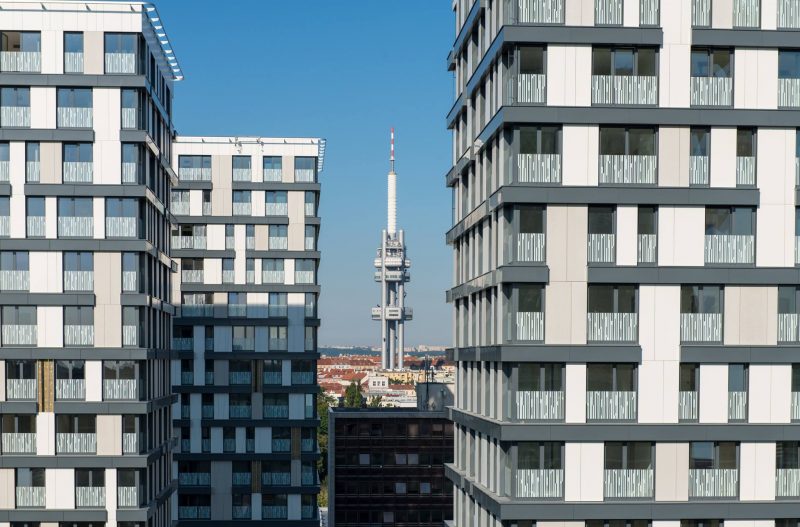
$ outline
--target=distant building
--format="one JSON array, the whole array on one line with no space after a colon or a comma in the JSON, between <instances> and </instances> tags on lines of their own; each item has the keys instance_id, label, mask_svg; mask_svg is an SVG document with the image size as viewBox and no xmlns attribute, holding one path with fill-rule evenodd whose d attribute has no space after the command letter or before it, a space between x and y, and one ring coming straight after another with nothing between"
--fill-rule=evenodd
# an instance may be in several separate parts
<instances>
[{"instance_id":1,"label":"distant building","mask_svg":"<svg viewBox=\"0 0 800 527\"><path fill-rule=\"evenodd\" d=\"M444 408L452 403L452 391L440 383L424 383L417 386L417 408L332 408L329 417L329 467L328 526L333 527L351 527L382 524L412 524L420 527L439 526L453 517L452 485L447 482L444 473L444 464L452 462L453 448L453 428Z\"/></svg>"}]
</instances>

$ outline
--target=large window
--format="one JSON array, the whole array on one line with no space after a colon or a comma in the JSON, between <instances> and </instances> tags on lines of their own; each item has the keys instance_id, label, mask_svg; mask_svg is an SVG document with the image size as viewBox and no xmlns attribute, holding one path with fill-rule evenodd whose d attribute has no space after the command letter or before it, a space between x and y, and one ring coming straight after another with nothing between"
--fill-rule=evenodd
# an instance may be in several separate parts
<instances>
[{"instance_id":1,"label":"large window","mask_svg":"<svg viewBox=\"0 0 800 527\"><path fill-rule=\"evenodd\" d=\"M651 128L628 128L602 127L599 132L600 138L600 155L640 155L655 156L657 152L657 134L655 129Z\"/></svg>"},{"instance_id":2,"label":"large window","mask_svg":"<svg viewBox=\"0 0 800 527\"><path fill-rule=\"evenodd\" d=\"M629 392L636 391L636 364L620 364L592 363L587 365L587 391L624 391Z\"/></svg>"},{"instance_id":3,"label":"large window","mask_svg":"<svg viewBox=\"0 0 800 527\"><path fill-rule=\"evenodd\" d=\"M738 444L734 442L692 442L690 445L690 469L736 469L738 465Z\"/></svg>"},{"instance_id":4,"label":"large window","mask_svg":"<svg viewBox=\"0 0 800 527\"><path fill-rule=\"evenodd\" d=\"M653 467L654 447L652 442L607 442L605 445L605 469L610 470L637 470L650 469Z\"/></svg>"},{"instance_id":5,"label":"large window","mask_svg":"<svg viewBox=\"0 0 800 527\"><path fill-rule=\"evenodd\" d=\"M593 49L592 64L592 74L606 76L655 76L657 69L657 50L650 48L611 48L597 47Z\"/></svg>"},{"instance_id":6,"label":"large window","mask_svg":"<svg viewBox=\"0 0 800 527\"><path fill-rule=\"evenodd\" d=\"M727 49L693 49L691 52L691 77L698 77L730 78L732 75L733 52Z\"/></svg>"},{"instance_id":7,"label":"large window","mask_svg":"<svg viewBox=\"0 0 800 527\"><path fill-rule=\"evenodd\" d=\"M800 51L792 50L779 50L779 58L778 73L779 79L800 79Z\"/></svg>"},{"instance_id":8,"label":"large window","mask_svg":"<svg viewBox=\"0 0 800 527\"><path fill-rule=\"evenodd\" d=\"M561 150L561 132L560 128L552 126L539 126L535 127L520 127L520 154L560 154Z\"/></svg>"},{"instance_id":9,"label":"large window","mask_svg":"<svg viewBox=\"0 0 800 527\"><path fill-rule=\"evenodd\" d=\"M518 391L563 391L565 371L563 364L553 363L520 363L518 370Z\"/></svg>"}]
</instances>

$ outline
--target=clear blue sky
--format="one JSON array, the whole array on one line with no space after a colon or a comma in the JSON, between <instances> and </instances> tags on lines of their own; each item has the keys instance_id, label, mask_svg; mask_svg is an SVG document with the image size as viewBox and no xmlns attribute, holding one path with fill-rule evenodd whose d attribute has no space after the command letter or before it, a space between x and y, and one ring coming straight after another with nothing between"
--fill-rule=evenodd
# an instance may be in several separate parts
<instances>
[{"instance_id":1,"label":"clear blue sky","mask_svg":"<svg viewBox=\"0 0 800 527\"><path fill-rule=\"evenodd\" d=\"M451 314L444 295L451 282L452 255L443 238L450 222L451 199L442 177L449 167L450 137L443 120L453 100L451 74L446 71L446 56L454 35L450 0L238 0L221 3L204 0L158 0L156 2L186 78L175 87L175 123L180 135L241 135L322 137L328 140L322 183L320 245L323 255L320 277L321 345L378 345L379 324L370 320L370 308L379 301L379 287L374 281L372 263L385 220L389 127L396 127L399 226L405 229L413 275L407 298L416 318L406 328L407 345L450 343Z\"/></svg>"}]
</instances>

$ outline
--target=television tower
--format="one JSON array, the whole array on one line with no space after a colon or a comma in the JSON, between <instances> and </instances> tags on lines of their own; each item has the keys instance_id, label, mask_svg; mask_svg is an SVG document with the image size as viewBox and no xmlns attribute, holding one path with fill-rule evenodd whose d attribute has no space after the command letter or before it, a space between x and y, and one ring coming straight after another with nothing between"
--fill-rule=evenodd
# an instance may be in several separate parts
<instances>
[{"instance_id":1,"label":"television tower","mask_svg":"<svg viewBox=\"0 0 800 527\"><path fill-rule=\"evenodd\" d=\"M397 203L396 190L397 176L394 169L395 160L394 149L394 129L391 128L390 169L388 176L387 228L382 231L381 244L373 265L379 270L375 272L375 281L381 283L381 302L379 306L372 308L372 319L381 321L382 353L382 368L387 370L404 369L404 323L413 317L413 310L405 306L405 283L410 281L410 260L406 258L406 250L403 230L397 230Z\"/></svg>"}]
</instances>

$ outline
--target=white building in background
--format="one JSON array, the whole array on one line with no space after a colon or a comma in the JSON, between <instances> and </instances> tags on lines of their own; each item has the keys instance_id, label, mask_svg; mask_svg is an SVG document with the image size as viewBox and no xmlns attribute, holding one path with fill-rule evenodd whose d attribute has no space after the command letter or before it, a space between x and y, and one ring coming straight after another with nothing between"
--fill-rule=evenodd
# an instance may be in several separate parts
<instances>
[{"instance_id":1,"label":"white building in background","mask_svg":"<svg viewBox=\"0 0 800 527\"><path fill-rule=\"evenodd\" d=\"M585 526L796 526L800 515L800 363L798 326L797 127L800 122L800 54L797 50L800 12L793 0L455 0L456 39L448 60L457 94L447 122L453 133L452 167L446 181L453 190L453 226L446 236L454 251L454 285L447 295L454 308L454 359L457 363L455 462L447 470L455 486L454 526Z\"/></svg>"}]
</instances>

